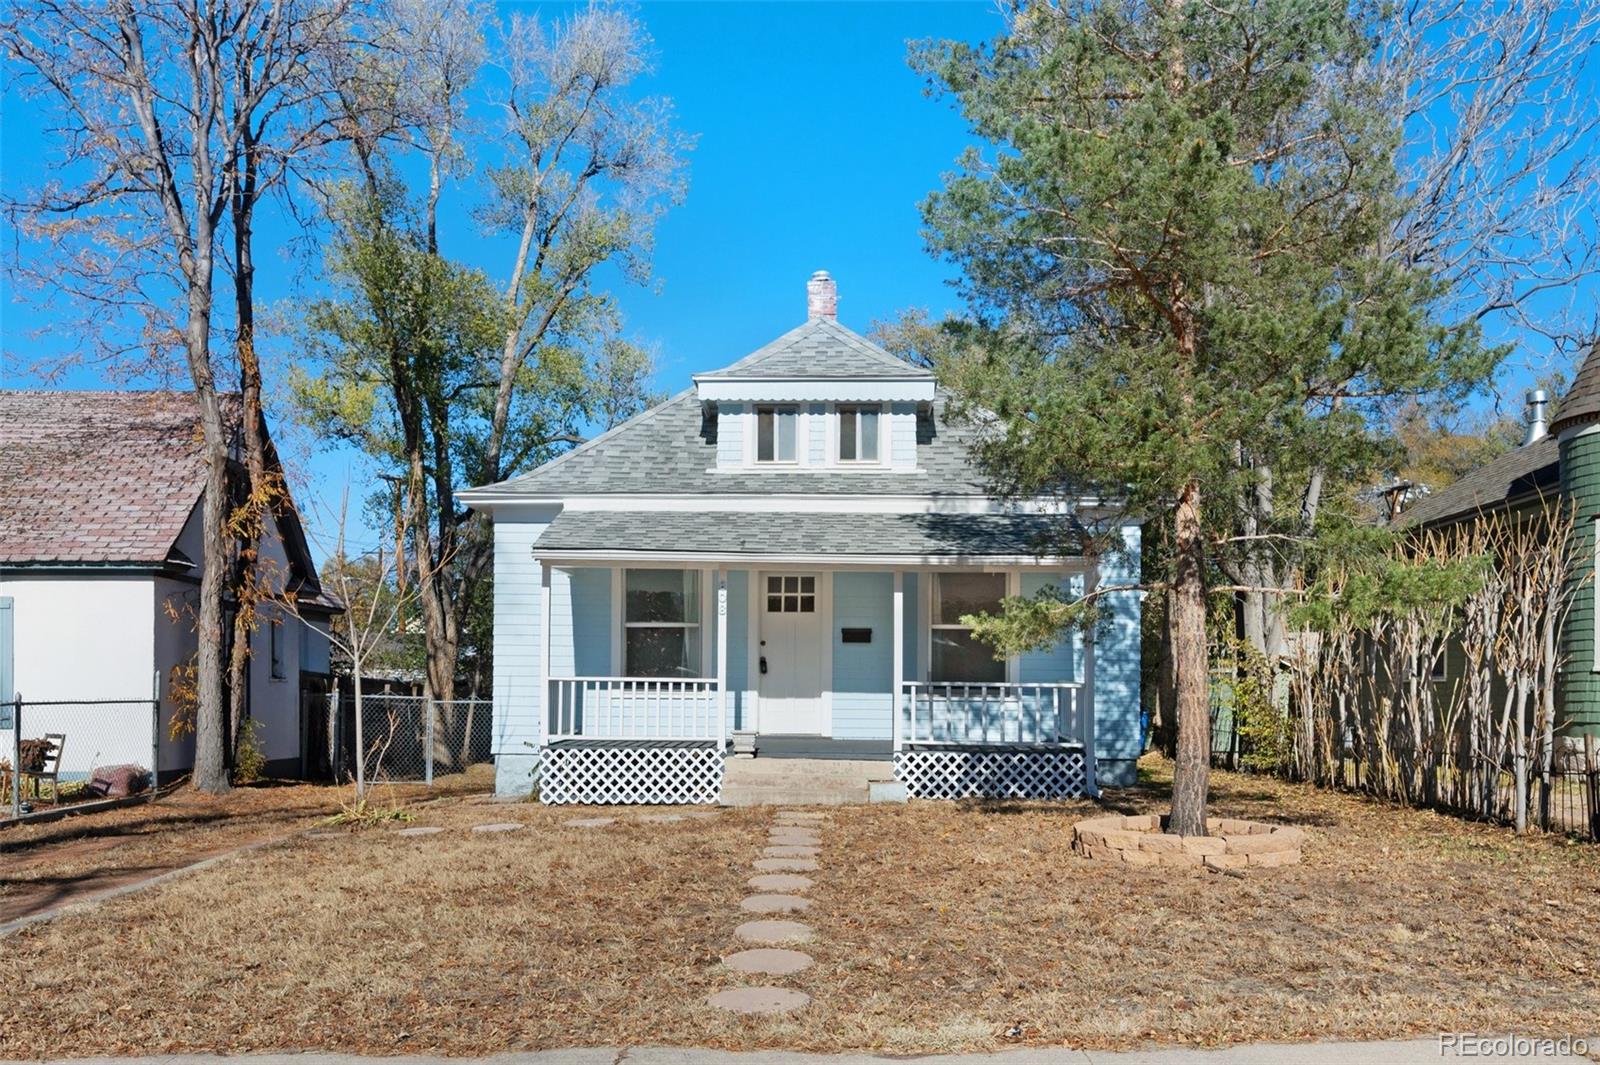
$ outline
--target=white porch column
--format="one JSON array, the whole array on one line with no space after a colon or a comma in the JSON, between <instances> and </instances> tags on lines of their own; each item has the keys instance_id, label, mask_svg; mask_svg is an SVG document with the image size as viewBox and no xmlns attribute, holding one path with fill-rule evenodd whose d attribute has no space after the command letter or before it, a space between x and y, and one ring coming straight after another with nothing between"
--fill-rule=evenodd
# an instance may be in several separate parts
<instances>
[{"instance_id":1,"label":"white porch column","mask_svg":"<svg viewBox=\"0 0 1600 1065\"><path fill-rule=\"evenodd\" d=\"M539 711L538 743L541 751L547 744L550 725L550 691L551 605L551 567L548 562L540 561L540 619L539 690L537 700Z\"/></svg>"},{"instance_id":2,"label":"white porch column","mask_svg":"<svg viewBox=\"0 0 1600 1065\"><path fill-rule=\"evenodd\" d=\"M716 573L716 666L718 724L717 741L719 748L726 743L728 735L728 673L727 669L728 651L728 606L727 569L719 567Z\"/></svg>"},{"instance_id":3,"label":"white porch column","mask_svg":"<svg viewBox=\"0 0 1600 1065\"><path fill-rule=\"evenodd\" d=\"M895 568L892 577L893 622L892 627L892 693L891 697L893 750L898 753L902 747L902 726L901 721L905 666L904 659L904 572Z\"/></svg>"}]
</instances>

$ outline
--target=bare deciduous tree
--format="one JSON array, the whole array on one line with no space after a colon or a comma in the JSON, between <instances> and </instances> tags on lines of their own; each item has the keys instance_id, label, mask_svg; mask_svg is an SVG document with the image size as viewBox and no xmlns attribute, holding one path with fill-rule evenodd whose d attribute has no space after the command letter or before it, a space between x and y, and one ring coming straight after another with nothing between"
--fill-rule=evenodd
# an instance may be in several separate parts
<instances>
[{"instance_id":1,"label":"bare deciduous tree","mask_svg":"<svg viewBox=\"0 0 1600 1065\"><path fill-rule=\"evenodd\" d=\"M253 190L241 187L270 145L262 138L270 115L297 105L309 51L319 46L339 8L307 0L122 0L106 5L83 0L27 0L11 5L0 29L0 40L21 75L20 86L55 114L51 142L58 154L51 181L8 204L30 248L13 262L17 277L71 302L99 347L95 353L133 371L166 368L167 359L180 352L199 407L207 472L203 508L204 559L197 622L198 651L195 783L205 791L226 791L227 713L224 698L223 612L227 572L228 468L231 434L220 401L215 288L224 229ZM256 430L247 416L243 432Z\"/></svg>"}]
</instances>

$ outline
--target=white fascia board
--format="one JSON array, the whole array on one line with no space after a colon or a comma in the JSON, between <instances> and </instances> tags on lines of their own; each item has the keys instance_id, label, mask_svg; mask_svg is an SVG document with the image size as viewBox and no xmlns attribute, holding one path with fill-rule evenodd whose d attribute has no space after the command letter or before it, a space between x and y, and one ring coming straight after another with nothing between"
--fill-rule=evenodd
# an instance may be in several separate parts
<instances>
[{"instance_id":1,"label":"white fascia board","mask_svg":"<svg viewBox=\"0 0 1600 1065\"><path fill-rule=\"evenodd\" d=\"M554 507L568 510L609 512L883 514L1023 515L1074 514L1087 521L1113 517L1116 525L1142 525L1142 517L1116 515L1116 502L1090 497L1068 500L1053 496L1008 501L986 496L856 494L852 493L805 494L770 494L730 493L714 495L696 494L609 494L554 496L477 495L467 500L473 507L500 516L512 511Z\"/></svg>"},{"instance_id":2,"label":"white fascia board","mask_svg":"<svg viewBox=\"0 0 1600 1065\"><path fill-rule=\"evenodd\" d=\"M720 379L708 377L694 377L698 398L706 402L932 402L935 397L935 384L931 377L926 379L895 377L873 378L854 377L833 379L755 378Z\"/></svg>"},{"instance_id":3,"label":"white fascia board","mask_svg":"<svg viewBox=\"0 0 1600 1065\"><path fill-rule=\"evenodd\" d=\"M767 566L801 566L835 568L921 568L926 569L955 567L999 570L1012 568L1089 569L1093 562L1081 556L989 555L939 555L747 553L719 553L661 550L622 551L610 550L589 552L565 550L540 551L536 544L532 549L536 560L554 565L636 566L642 563L691 566L722 565L739 568Z\"/></svg>"}]
</instances>

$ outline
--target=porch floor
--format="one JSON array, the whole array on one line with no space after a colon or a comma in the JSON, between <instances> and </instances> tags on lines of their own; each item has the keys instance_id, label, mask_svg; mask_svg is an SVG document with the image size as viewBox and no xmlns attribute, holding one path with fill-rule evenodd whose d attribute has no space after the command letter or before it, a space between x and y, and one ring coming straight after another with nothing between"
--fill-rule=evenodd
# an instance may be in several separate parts
<instances>
[{"instance_id":1,"label":"porch floor","mask_svg":"<svg viewBox=\"0 0 1600 1065\"><path fill-rule=\"evenodd\" d=\"M892 742L888 740L846 740L817 735L763 735L756 736L756 757L776 759L806 759L866 761L891 761L893 756Z\"/></svg>"}]
</instances>

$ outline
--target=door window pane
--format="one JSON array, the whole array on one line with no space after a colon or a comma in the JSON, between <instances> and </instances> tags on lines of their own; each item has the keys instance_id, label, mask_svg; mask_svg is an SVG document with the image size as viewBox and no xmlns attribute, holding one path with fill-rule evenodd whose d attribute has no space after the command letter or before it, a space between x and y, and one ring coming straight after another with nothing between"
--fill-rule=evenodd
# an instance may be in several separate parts
<instances>
[{"instance_id":1,"label":"door window pane","mask_svg":"<svg viewBox=\"0 0 1600 1065\"><path fill-rule=\"evenodd\" d=\"M816 578L812 576L788 575L767 577L766 584L767 599L766 610L772 613L815 613Z\"/></svg>"}]
</instances>

